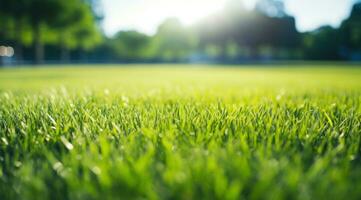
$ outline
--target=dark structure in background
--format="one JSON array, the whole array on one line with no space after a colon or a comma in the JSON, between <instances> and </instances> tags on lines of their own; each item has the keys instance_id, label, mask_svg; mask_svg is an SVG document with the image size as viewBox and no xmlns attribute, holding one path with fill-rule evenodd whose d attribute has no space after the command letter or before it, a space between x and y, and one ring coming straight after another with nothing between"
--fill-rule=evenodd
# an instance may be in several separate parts
<instances>
[{"instance_id":1,"label":"dark structure in background","mask_svg":"<svg viewBox=\"0 0 361 200\"><path fill-rule=\"evenodd\" d=\"M153 37L134 31L121 31L113 37L109 38L102 34L101 27L102 15L98 0L0 0L0 7L0 54L6 55L1 57L0 64L59 63L96 63L167 62L200 62L239 63L253 61L292 60L361 60L361 2L355 4L349 16L338 29L326 26L311 32L303 33L298 32L295 25L295 18L284 12L284 6L281 0L259 0L253 10L247 10L243 5L241 0L231 0L222 12L207 17L191 27L185 27L176 19L168 19L158 27L158 31ZM5 57L15 52L15 57Z\"/></svg>"}]
</instances>

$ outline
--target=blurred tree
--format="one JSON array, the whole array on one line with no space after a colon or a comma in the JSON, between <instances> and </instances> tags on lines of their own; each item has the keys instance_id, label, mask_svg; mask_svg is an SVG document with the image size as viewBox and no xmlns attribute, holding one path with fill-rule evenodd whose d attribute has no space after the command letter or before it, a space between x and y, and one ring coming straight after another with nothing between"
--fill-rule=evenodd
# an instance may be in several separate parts
<instances>
[{"instance_id":1,"label":"blurred tree","mask_svg":"<svg viewBox=\"0 0 361 200\"><path fill-rule=\"evenodd\" d=\"M343 47L347 50L349 55L350 51L361 51L361 1L360 3L356 3L353 7L350 15L348 19L347 19L341 24L340 31L341 42Z\"/></svg>"},{"instance_id":2,"label":"blurred tree","mask_svg":"<svg viewBox=\"0 0 361 200\"><path fill-rule=\"evenodd\" d=\"M169 18L162 23L158 28L157 32L153 39L152 44L152 50L155 56L166 60L171 61L183 60L187 58L190 54L192 50L196 47L196 39L191 32L182 25L178 19L173 18Z\"/></svg>"},{"instance_id":3,"label":"blurred tree","mask_svg":"<svg viewBox=\"0 0 361 200\"><path fill-rule=\"evenodd\" d=\"M78 30L76 36L77 36L77 40L81 42L79 44L78 46L83 53L88 52L92 49L93 49L100 44L101 44L102 40L104 37L102 29L102 21L104 18L104 16L101 4L101 0L84 0L89 9L90 7L90 12L86 12L86 17L84 17L81 24L82 24Z\"/></svg>"},{"instance_id":4,"label":"blurred tree","mask_svg":"<svg viewBox=\"0 0 361 200\"><path fill-rule=\"evenodd\" d=\"M238 42L237 39L243 37L244 27L239 26L244 24L245 15L247 16L249 12L245 8L242 0L232 0L227 2L224 11L219 13L214 14L207 17L203 20L198 23L196 29L197 34L199 39L199 46L201 50L205 51L207 55L221 59L226 59L228 55L229 44L236 42Z\"/></svg>"},{"instance_id":5,"label":"blurred tree","mask_svg":"<svg viewBox=\"0 0 361 200\"><path fill-rule=\"evenodd\" d=\"M197 32L199 39L199 45L201 49L205 51L210 53L208 49L213 49L214 52L212 56L221 57L225 57L226 51L226 46L227 42L231 39L230 35L231 33L230 29L231 27L230 23L225 15L220 13L210 16L203 21L199 23L197 28Z\"/></svg>"},{"instance_id":6,"label":"blurred tree","mask_svg":"<svg viewBox=\"0 0 361 200\"><path fill-rule=\"evenodd\" d=\"M58 33L59 46L61 49L61 55L60 57L63 62L65 62L70 59L69 58L69 49L74 48L75 48L76 44L76 40L74 37L74 32L79 26L79 22L84 18L85 12L84 14L83 4L80 0L75 0L63 5L64 11L62 15L60 15L54 24L54 28Z\"/></svg>"},{"instance_id":7,"label":"blurred tree","mask_svg":"<svg viewBox=\"0 0 361 200\"><path fill-rule=\"evenodd\" d=\"M92 10L91 5L86 3L82 0L74 0L64 6L64 13L57 20L54 24L54 29L58 32L58 37L59 45L61 49L61 55L60 57L63 62L67 62L70 58L69 54L69 50L79 48L85 51L91 49L95 45L100 42L101 37L96 22L97 18Z\"/></svg>"},{"instance_id":8,"label":"blurred tree","mask_svg":"<svg viewBox=\"0 0 361 200\"><path fill-rule=\"evenodd\" d=\"M320 28L315 31L307 33L304 34L303 39L304 37L303 45L302 49L303 49L305 55L304 55L306 59L319 60L336 60L340 59L339 52L339 47L340 47L339 43L338 30L333 28L329 26L325 26Z\"/></svg>"},{"instance_id":9,"label":"blurred tree","mask_svg":"<svg viewBox=\"0 0 361 200\"><path fill-rule=\"evenodd\" d=\"M88 49L94 46L98 42L101 37L98 29L95 23L95 20L101 19L96 16L92 6L98 0L16 0L0 0L0 13L7 17L7 22L13 22L14 28L12 39L17 42L16 43L15 47L18 59L22 57L21 45L29 43L29 36L33 36L31 40L34 46L35 56L35 63L41 63L44 58L44 43L54 43L59 37L61 49L64 49L62 58L66 58L65 53L67 49L78 47L84 49ZM28 34L30 29L32 34Z\"/></svg>"},{"instance_id":10,"label":"blurred tree","mask_svg":"<svg viewBox=\"0 0 361 200\"><path fill-rule=\"evenodd\" d=\"M279 0L259 0L256 4L255 9L256 15L260 14L264 16L258 16L258 20L254 20L255 24L254 25L260 29L258 34L259 38L259 45L263 45L280 48L286 48L290 49L298 47L300 43L300 36L296 28L295 19L287 14L284 9L284 5L283 1Z\"/></svg>"},{"instance_id":11,"label":"blurred tree","mask_svg":"<svg viewBox=\"0 0 361 200\"><path fill-rule=\"evenodd\" d=\"M51 27L55 25L59 22L59 19L63 17L67 12L66 8L69 8L65 5L70 1L54 0L27 0L27 7L26 11L28 19L32 27L34 40L33 40L35 52L35 63L39 64L43 62L44 58L44 37L43 35L47 27Z\"/></svg>"},{"instance_id":12,"label":"blurred tree","mask_svg":"<svg viewBox=\"0 0 361 200\"><path fill-rule=\"evenodd\" d=\"M219 47L221 54L219 58L223 60L230 56L234 58L237 49L249 49L247 55L254 59L258 54L258 49L265 47L275 49L270 52L280 51L283 49L296 49L300 43L300 36L296 28L295 19L285 13L283 4L281 1L273 0L261 0L257 2L254 10L247 10L243 4L243 0L231 0L227 5L223 12L209 17L202 21L198 26L198 33L200 40L200 47L204 48L208 45ZM232 43L236 43L238 46L236 49ZM234 50L229 51L230 47Z\"/></svg>"},{"instance_id":13,"label":"blurred tree","mask_svg":"<svg viewBox=\"0 0 361 200\"><path fill-rule=\"evenodd\" d=\"M6 15L3 14L5 13L0 12L0 44L5 44L5 42L10 38L10 34L11 35L9 30L10 30L13 19Z\"/></svg>"},{"instance_id":14,"label":"blurred tree","mask_svg":"<svg viewBox=\"0 0 361 200\"><path fill-rule=\"evenodd\" d=\"M102 21L103 21L104 17L103 8L101 4L101 0L83 0L87 3L86 4L90 6L92 13L96 22L98 26L100 26Z\"/></svg>"},{"instance_id":15,"label":"blurred tree","mask_svg":"<svg viewBox=\"0 0 361 200\"><path fill-rule=\"evenodd\" d=\"M0 0L0 13L2 14L2 18L4 18L4 22L1 23L5 26L1 28L7 32L7 36L11 38L15 43L15 50L16 56L18 60L23 60L23 47L21 46L28 44L29 40L27 36L29 36L29 28L26 19L29 5L29 1L25 0L16 0L18 1L10 0ZM9 23L12 23L12 25L9 26ZM6 24L7 26L5 29Z\"/></svg>"},{"instance_id":16,"label":"blurred tree","mask_svg":"<svg viewBox=\"0 0 361 200\"><path fill-rule=\"evenodd\" d=\"M256 2L255 9L255 10L266 15L270 17L281 17L288 16L285 11L285 7L283 1L279 0L259 0Z\"/></svg>"},{"instance_id":17,"label":"blurred tree","mask_svg":"<svg viewBox=\"0 0 361 200\"><path fill-rule=\"evenodd\" d=\"M121 31L116 34L111 40L111 47L115 53L117 58L120 59L132 61L146 59L149 53L148 51L150 43L150 37L144 34L134 31Z\"/></svg>"}]
</instances>

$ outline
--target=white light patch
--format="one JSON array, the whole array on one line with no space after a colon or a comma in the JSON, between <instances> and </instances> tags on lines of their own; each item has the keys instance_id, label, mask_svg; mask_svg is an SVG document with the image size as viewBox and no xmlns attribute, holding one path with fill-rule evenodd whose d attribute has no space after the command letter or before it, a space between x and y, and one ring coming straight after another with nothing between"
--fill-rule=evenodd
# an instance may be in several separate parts
<instances>
[{"instance_id":1,"label":"white light patch","mask_svg":"<svg viewBox=\"0 0 361 200\"><path fill-rule=\"evenodd\" d=\"M3 57L12 57L14 54L14 50L13 48L9 46L10 47L4 46L0 46L0 56Z\"/></svg>"},{"instance_id":2,"label":"white light patch","mask_svg":"<svg viewBox=\"0 0 361 200\"><path fill-rule=\"evenodd\" d=\"M184 25L190 25L211 14L221 11L229 0L131 0L133 1L125 0L104 0L103 4L105 12L105 16L104 27L107 34L112 35L121 30L127 30L134 29L149 34L154 34L156 31L159 24L163 22L166 18L173 17L177 17ZM254 0L244 0L243 2L246 6L251 5Z\"/></svg>"}]
</instances>

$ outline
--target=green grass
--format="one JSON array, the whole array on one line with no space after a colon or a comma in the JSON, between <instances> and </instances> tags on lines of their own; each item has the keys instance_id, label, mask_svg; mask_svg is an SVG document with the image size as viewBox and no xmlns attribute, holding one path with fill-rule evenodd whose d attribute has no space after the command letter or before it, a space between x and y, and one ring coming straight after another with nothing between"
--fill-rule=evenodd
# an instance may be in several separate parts
<instances>
[{"instance_id":1,"label":"green grass","mask_svg":"<svg viewBox=\"0 0 361 200\"><path fill-rule=\"evenodd\" d=\"M124 66L123 67L39 68L7 69L0 70L0 199L187 199L361 199L361 68L345 66L319 67L315 66L281 67L254 67L229 68L198 66L189 67L177 66L162 67Z\"/></svg>"}]
</instances>

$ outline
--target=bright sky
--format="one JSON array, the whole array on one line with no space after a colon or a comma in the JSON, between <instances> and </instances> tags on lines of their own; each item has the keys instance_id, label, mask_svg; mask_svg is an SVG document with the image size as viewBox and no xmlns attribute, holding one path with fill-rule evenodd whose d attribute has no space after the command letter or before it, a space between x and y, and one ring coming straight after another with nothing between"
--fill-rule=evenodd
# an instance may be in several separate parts
<instances>
[{"instance_id":1,"label":"bright sky","mask_svg":"<svg viewBox=\"0 0 361 200\"><path fill-rule=\"evenodd\" d=\"M178 17L184 24L189 25L206 16L222 9L228 0L102 0L105 16L104 25L104 29L107 35L112 35L121 30L127 30L134 29L149 34L155 33L157 26L165 19L169 17ZM355 0L284 0L286 9L288 13L296 17L297 27L299 31L306 31L311 30L326 24L334 26L338 26L342 20L348 16L351 8ZM255 0L244 0L245 4L250 7L253 5Z\"/></svg>"}]
</instances>

